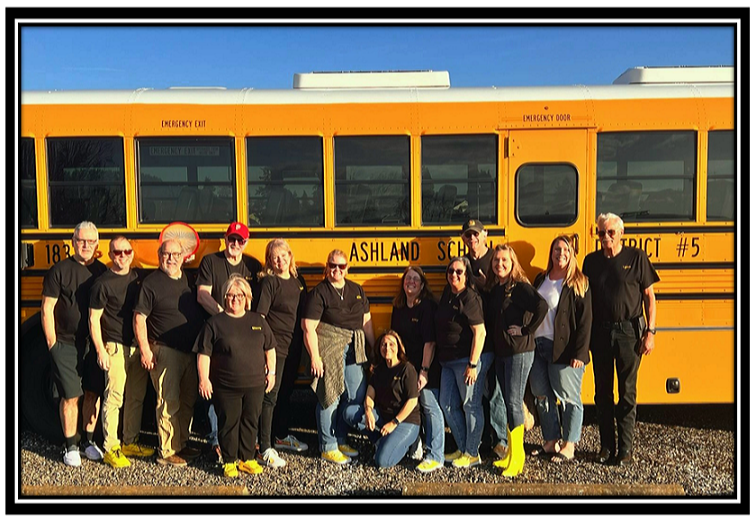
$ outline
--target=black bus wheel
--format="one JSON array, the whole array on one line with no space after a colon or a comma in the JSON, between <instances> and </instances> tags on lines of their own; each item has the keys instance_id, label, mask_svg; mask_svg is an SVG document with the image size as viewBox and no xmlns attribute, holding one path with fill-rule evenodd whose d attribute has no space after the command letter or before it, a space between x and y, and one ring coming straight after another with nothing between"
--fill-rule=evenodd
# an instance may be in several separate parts
<instances>
[{"instance_id":1,"label":"black bus wheel","mask_svg":"<svg viewBox=\"0 0 756 519\"><path fill-rule=\"evenodd\" d=\"M46 438L49 442L62 443L64 438L59 416L59 400L56 396L52 374L51 357L48 350L41 325L40 314L36 314L24 323L22 327L19 356L19 388L20 408L24 426Z\"/></svg>"}]
</instances>

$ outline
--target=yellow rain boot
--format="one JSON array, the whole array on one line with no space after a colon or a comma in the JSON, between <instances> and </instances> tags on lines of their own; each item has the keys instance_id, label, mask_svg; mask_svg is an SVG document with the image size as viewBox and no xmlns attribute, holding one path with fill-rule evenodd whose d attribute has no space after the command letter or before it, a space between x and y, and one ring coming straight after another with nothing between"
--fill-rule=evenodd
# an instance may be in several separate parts
<instances>
[{"instance_id":1,"label":"yellow rain boot","mask_svg":"<svg viewBox=\"0 0 756 519\"><path fill-rule=\"evenodd\" d=\"M501 459L494 462L493 465L498 468L507 469L510 463L512 456L512 440L511 431L507 427L507 452L505 457Z\"/></svg>"},{"instance_id":2,"label":"yellow rain boot","mask_svg":"<svg viewBox=\"0 0 756 519\"><path fill-rule=\"evenodd\" d=\"M525 461L525 455L523 439L524 431L524 425L520 425L511 431L509 448L511 455L510 463L506 469L502 472L502 476L509 477L515 477L522 473L523 468Z\"/></svg>"}]
</instances>

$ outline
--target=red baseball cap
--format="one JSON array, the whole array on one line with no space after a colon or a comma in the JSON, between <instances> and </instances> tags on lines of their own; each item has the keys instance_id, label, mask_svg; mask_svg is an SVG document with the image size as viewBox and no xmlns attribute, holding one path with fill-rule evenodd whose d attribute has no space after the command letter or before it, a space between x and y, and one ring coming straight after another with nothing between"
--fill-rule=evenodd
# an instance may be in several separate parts
<instances>
[{"instance_id":1,"label":"red baseball cap","mask_svg":"<svg viewBox=\"0 0 756 519\"><path fill-rule=\"evenodd\" d=\"M232 222L229 226L225 234L225 238L231 235L237 235L246 240L249 238L249 231L248 227L244 224L239 222Z\"/></svg>"}]
</instances>

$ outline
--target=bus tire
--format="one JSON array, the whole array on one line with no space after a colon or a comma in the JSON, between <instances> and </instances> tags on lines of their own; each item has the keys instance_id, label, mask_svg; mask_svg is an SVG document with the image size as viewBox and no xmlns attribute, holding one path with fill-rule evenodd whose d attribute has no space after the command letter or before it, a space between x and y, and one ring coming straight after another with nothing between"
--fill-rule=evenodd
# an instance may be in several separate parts
<instances>
[{"instance_id":1,"label":"bus tire","mask_svg":"<svg viewBox=\"0 0 756 519\"><path fill-rule=\"evenodd\" d=\"M53 443L63 443L64 437L59 416L59 400L53 382L51 357L48 350L41 324L40 314L36 314L24 323L22 328L19 357L20 361L19 368L19 387L20 407L23 425Z\"/></svg>"}]
</instances>

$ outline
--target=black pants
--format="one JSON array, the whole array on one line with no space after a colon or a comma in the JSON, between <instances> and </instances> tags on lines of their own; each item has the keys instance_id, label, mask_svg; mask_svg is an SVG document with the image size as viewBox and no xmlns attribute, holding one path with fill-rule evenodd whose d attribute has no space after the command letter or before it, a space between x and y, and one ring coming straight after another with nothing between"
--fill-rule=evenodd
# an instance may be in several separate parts
<instances>
[{"instance_id":1,"label":"black pants","mask_svg":"<svg viewBox=\"0 0 756 519\"><path fill-rule=\"evenodd\" d=\"M259 387L239 389L234 389L218 387L213 387L213 400L218 418L218 438L224 463L228 463L237 460L255 460L255 443L262 406L265 385Z\"/></svg>"},{"instance_id":2,"label":"black pants","mask_svg":"<svg viewBox=\"0 0 756 519\"><path fill-rule=\"evenodd\" d=\"M284 369L287 358L276 354L276 375L274 387L270 392L264 394L260 419L259 439L260 447L260 452L264 452L271 447L271 437L274 412L277 408L277 398L283 381Z\"/></svg>"},{"instance_id":3,"label":"black pants","mask_svg":"<svg viewBox=\"0 0 756 519\"><path fill-rule=\"evenodd\" d=\"M594 366L595 400L602 449L607 448L611 454L617 452L621 455L632 452L636 416L637 376L641 360L640 349L640 333L636 331L631 322L627 321L606 327L603 323L596 323L592 329L591 350ZM617 375L619 401L615 408L613 388L615 364ZM615 417L617 422L618 442L619 449L615 452L615 442L614 423Z\"/></svg>"},{"instance_id":4,"label":"black pants","mask_svg":"<svg viewBox=\"0 0 756 519\"><path fill-rule=\"evenodd\" d=\"M291 415L290 400L293 393L302 355L302 338L295 338L289 348L288 354L282 376L280 388L273 416L272 431L275 437L282 439L288 436ZM277 367L277 372L280 368L281 367Z\"/></svg>"}]
</instances>

